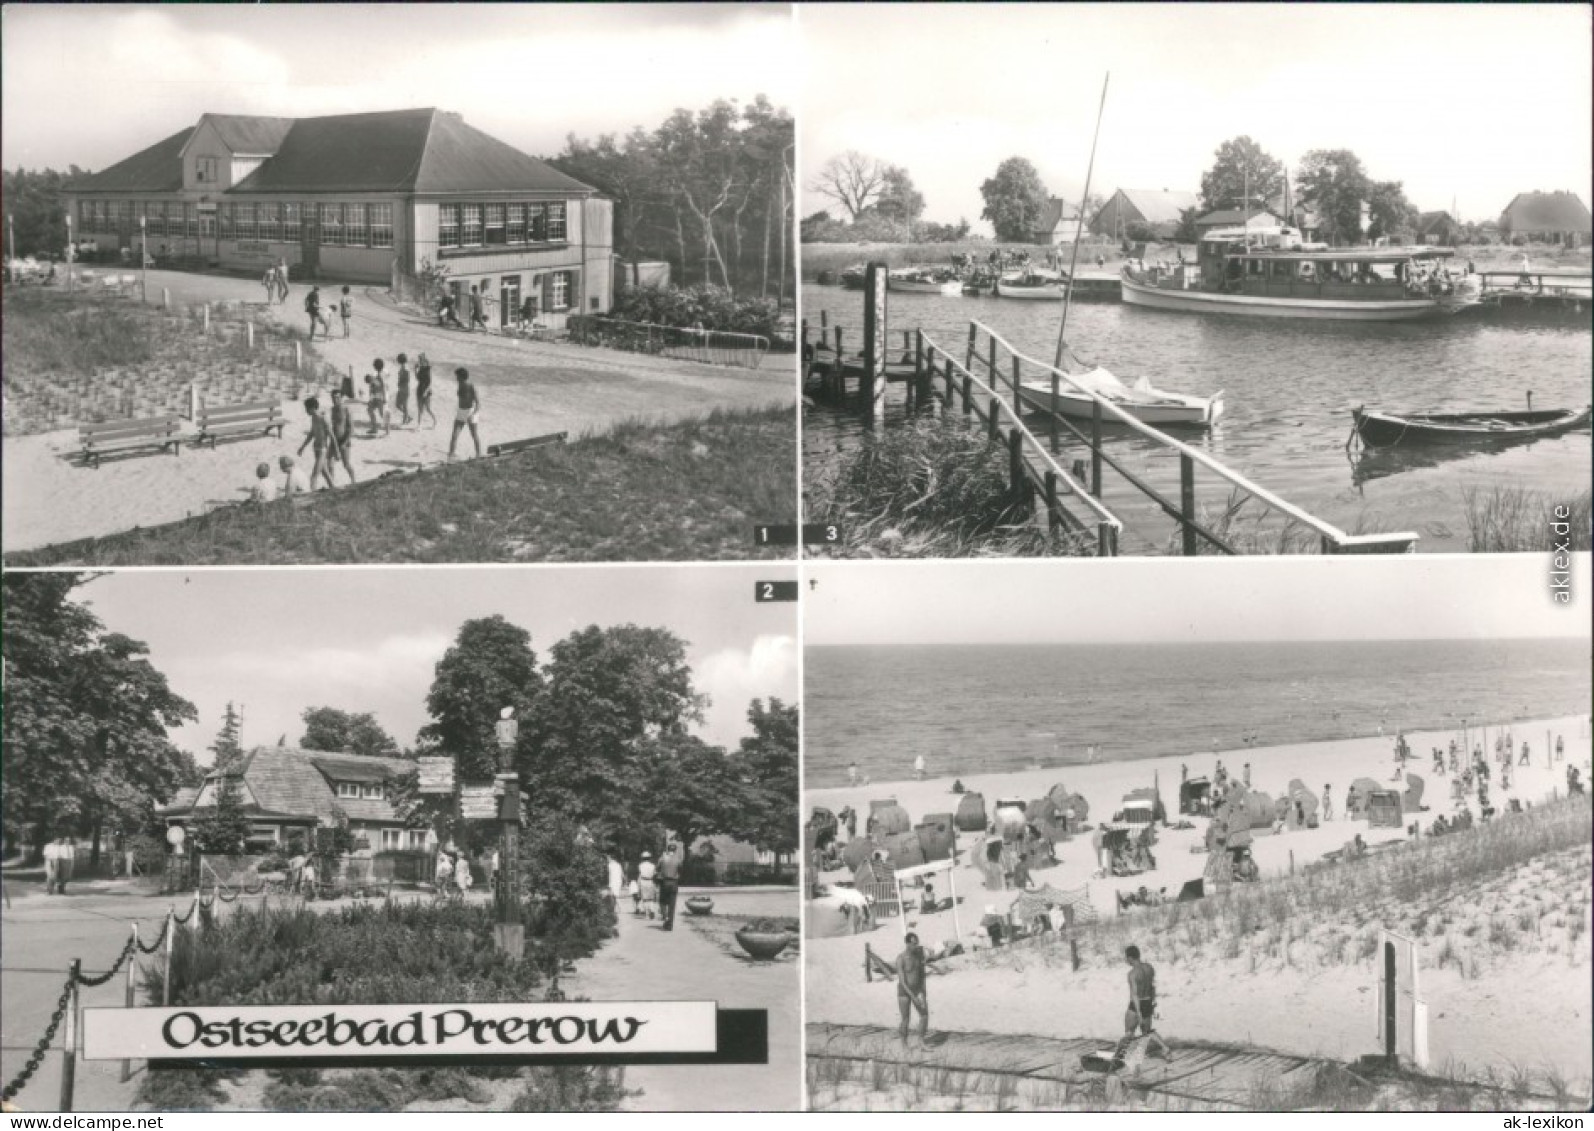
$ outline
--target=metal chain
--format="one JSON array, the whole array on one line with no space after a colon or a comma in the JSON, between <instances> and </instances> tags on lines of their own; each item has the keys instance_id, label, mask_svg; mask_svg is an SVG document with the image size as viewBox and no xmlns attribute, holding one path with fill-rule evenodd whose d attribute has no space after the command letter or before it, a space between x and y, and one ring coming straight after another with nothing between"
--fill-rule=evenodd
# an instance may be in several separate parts
<instances>
[{"instance_id":1,"label":"metal chain","mask_svg":"<svg viewBox=\"0 0 1594 1131\"><path fill-rule=\"evenodd\" d=\"M69 1007L74 985L74 978L68 976L54 1012L47 1028L25 1065L15 1078L0 1092L0 1099L9 1102L22 1090L42 1062Z\"/></svg>"},{"instance_id":2,"label":"metal chain","mask_svg":"<svg viewBox=\"0 0 1594 1131\"><path fill-rule=\"evenodd\" d=\"M141 943L137 944L139 952L146 955L152 954L161 948L165 941L167 935L171 929L171 920L167 919L163 923L162 932L148 947Z\"/></svg>"},{"instance_id":3,"label":"metal chain","mask_svg":"<svg viewBox=\"0 0 1594 1131\"><path fill-rule=\"evenodd\" d=\"M112 967L99 976L95 977L89 977L79 973L76 977L76 982L81 985L92 988L106 984L117 974L130 957L136 945L136 939L131 935Z\"/></svg>"},{"instance_id":4,"label":"metal chain","mask_svg":"<svg viewBox=\"0 0 1594 1131\"><path fill-rule=\"evenodd\" d=\"M218 888L214 891L213 899L220 898L223 903L233 903L239 898L240 892L233 892L229 895Z\"/></svg>"},{"instance_id":5,"label":"metal chain","mask_svg":"<svg viewBox=\"0 0 1594 1131\"><path fill-rule=\"evenodd\" d=\"M190 907L188 912L184 915L178 916L174 914L173 921L179 925L183 925L193 918L196 909L198 905L196 900Z\"/></svg>"}]
</instances>

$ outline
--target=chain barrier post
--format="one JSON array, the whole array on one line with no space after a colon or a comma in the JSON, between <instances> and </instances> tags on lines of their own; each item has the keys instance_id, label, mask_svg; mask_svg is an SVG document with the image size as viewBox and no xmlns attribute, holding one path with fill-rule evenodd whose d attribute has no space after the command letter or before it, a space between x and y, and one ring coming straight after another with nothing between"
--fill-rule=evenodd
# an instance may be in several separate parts
<instances>
[{"instance_id":1,"label":"chain barrier post","mask_svg":"<svg viewBox=\"0 0 1594 1131\"><path fill-rule=\"evenodd\" d=\"M133 948L128 960L125 990L125 1007L131 1009L135 1004L135 985L138 966L139 936L138 924L135 920L131 927L131 944ZM132 1069L132 1059L123 1059L119 1082L126 1083L131 1079Z\"/></svg>"},{"instance_id":2,"label":"chain barrier post","mask_svg":"<svg viewBox=\"0 0 1594 1131\"><path fill-rule=\"evenodd\" d=\"M69 998L66 1010L62 1042L63 1060L61 1076L59 1109L63 1112L73 1112L73 1101L76 1053L78 993L77 984L81 974L81 959L74 958L71 966Z\"/></svg>"},{"instance_id":3,"label":"chain barrier post","mask_svg":"<svg viewBox=\"0 0 1594 1131\"><path fill-rule=\"evenodd\" d=\"M170 990L172 962L175 934L175 908L169 908L166 923L162 999L162 1006L168 1006L170 1002Z\"/></svg>"}]
</instances>

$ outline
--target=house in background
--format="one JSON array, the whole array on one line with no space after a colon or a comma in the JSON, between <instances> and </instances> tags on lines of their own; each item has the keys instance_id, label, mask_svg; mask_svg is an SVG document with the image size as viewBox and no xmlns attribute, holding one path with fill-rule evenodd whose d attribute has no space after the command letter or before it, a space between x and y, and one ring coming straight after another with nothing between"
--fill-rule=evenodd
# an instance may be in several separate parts
<instances>
[{"instance_id":1,"label":"house in background","mask_svg":"<svg viewBox=\"0 0 1594 1131\"><path fill-rule=\"evenodd\" d=\"M1131 225L1146 225L1151 231L1151 236L1160 240L1173 239L1185 210L1200 208L1197 193L1163 190L1120 189L1091 218L1089 225L1093 234L1120 240L1130 237Z\"/></svg>"},{"instance_id":2,"label":"house in background","mask_svg":"<svg viewBox=\"0 0 1594 1131\"><path fill-rule=\"evenodd\" d=\"M1518 237L1539 242L1559 243L1568 246L1583 246L1590 243L1592 226L1590 209L1576 194L1564 191L1546 192L1535 191L1518 194L1501 214L1499 226L1502 239L1508 241Z\"/></svg>"},{"instance_id":3,"label":"house in background","mask_svg":"<svg viewBox=\"0 0 1594 1131\"><path fill-rule=\"evenodd\" d=\"M1031 234L1030 243L1054 246L1073 243L1080 219L1078 206L1070 210L1062 198L1051 196L1042 211Z\"/></svg>"},{"instance_id":4,"label":"house in background","mask_svg":"<svg viewBox=\"0 0 1594 1131\"><path fill-rule=\"evenodd\" d=\"M694 840L689 853L685 878L688 883L721 883L764 879L772 882L778 879L794 879L797 871L795 855L778 854L726 835L715 835Z\"/></svg>"},{"instance_id":5,"label":"house in background","mask_svg":"<svg viewBox=\"0 0 1594 1131\"><path fill-rule=\"evenodd\" d=\"M465 123L457 113L427 108L291 119L214 114L108 168L74 181L63 193L75 236L110 252L136 252L142 237L157 261L188 261L254 274L284 259L294 281L321 279L392 286L421 274L424 266L447 268L448 284L460 295L477 285L498 302L498 320L505 325L528 297L554 327L572 313L608 311L612 304L612 205L593 188Z\"/></svg>"},{"instance_id":6,"label":"house in background","mask_svg":"<svg viewBox=\"0 0 1594 1131\"><path fill-rule=\"evenodd\" d=\"M1453 246L1462 239L1462 229L1449 212L1443 210L1419 213L1416 228L1417 243L1444 246Z\"/></svg>"},{"instance_id":7,"label":"house in background","mask_svg":"<svg viewBox=\"0 0 1594 1131\"><path fill-rule=\"evenodd\" d=\"M1260 231L1277 228L1285 223L1284 218L1272 209L1254 206L1247 210L1235 209L1223 209L1207 213L1194 220L1199 235L1204 238L1207 233L1217 228L1236 228L1243 227Z\"/></svg>"},{"instance_id":8,"label":"house in background","mask_svg":"<svg viewBox=\"0 0 1594 1131\"><path fill-rule=\"evenodd\" d=\"M317 827L335 827L345 821L357 842L363 838L370 852L427 850L429 830L409 828L393 804L390 783L415 769L415 763L401 759L369 757L280 746L256 746L226 773L212 769L198 789L185 789L155 813L170 825L187 825L214 810L226 775L237 781L242 808L251 828L247 849L252 853L284 849L293 839L311 843Z\"/></svg>"}]
</instances>

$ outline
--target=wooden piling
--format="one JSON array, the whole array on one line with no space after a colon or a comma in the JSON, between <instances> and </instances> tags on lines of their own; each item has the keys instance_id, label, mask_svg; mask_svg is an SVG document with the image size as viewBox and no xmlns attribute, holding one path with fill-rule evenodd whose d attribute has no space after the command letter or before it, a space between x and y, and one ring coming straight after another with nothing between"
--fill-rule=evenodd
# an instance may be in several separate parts
<instances>
[{"instance_id":1,"label":"wooden piling","mask_svg":"<svg viewBox=\"0 0 1594 1131\"><path fill-rule=\"evenodd\" d=\"M1009 454L1009 473L1010 489L1016 501L1023 501L1027 495L1028 482L1023 453L1024 436L1016 426L1007 435ZM993 418L996 411L993 405Z\"/></svg>"},{"instance_id":2,"label":"wooden piling","mask_svg":"<svg viewBox=\"0 0 1594 1131\"><path fill-rule=\"evenodd\" d=\"M886 358L888 350L887 307L887 289L888 267L884 262L876 261L868 265L866 278L864 320L863 370L860 405L871 428L884 420L886 383L885 378Z\"/></svg>"},{"instance_id":3,"label":"wooden piling","mask_svg":"<svg viewBox=\"0 0 1594 1131\"><path fill-rule=\"evenodd\" d=\"M1195 499L1194 466L1193 460L1186 454L1181 453L1180 460L1182 553L1186 556L1195 556L1198 552L1197 534L1193 524L1195 517Z\"/></svg>"},{"instance_id":4,"label":"wooden piling","mask_svg":"<svg viewBox=\"0 0 1594 1131\"><path fill-rule=\"evenodd\" d=\"M1102 437L1101 433L1102 419L1102 406L1100 400L1093 398L1092 425L1091 482L1091 493L1097 500L1101 498L1102 460Z\"/></svg>"}]
</instances>

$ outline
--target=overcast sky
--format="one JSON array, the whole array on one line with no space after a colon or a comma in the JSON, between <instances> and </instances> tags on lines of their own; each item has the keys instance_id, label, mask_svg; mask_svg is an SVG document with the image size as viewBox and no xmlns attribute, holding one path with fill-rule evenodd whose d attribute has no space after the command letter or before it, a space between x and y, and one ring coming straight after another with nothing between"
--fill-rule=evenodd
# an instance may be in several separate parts
<instances>
[{"instance_id":1,"label":"overcast sky","mask_svg":"<svg viewBox=\"0 0 1594 1131\"><path fill-rule=\"evenodd\" d=\"M805 185L828 157L852 148L905 167L927 199L927 219L950 222L964 216L984 232L978 188L1007 156L1028 157L1054 194L1077 200L1083 188L1104 73L1112 72L1091 191L1107 197L1119 187L1196 191L1221 142L1246 133L1293 171L1311 148L1350 148L1375 179L1402 180L1410 199L1423 210L1457 208L1465 220L1495 219L1518 191L1566 189L1591 202L1591 8L1587 5L1067 5L803 6L797 16L804 53L800 153ZM827 205L805 196L804 215Z\"/></svg>"},{"instance_id":2,"label":"overcast sky","mask_svg":"<svg viewBox=\"0 0 1594 1131\"><path fill-rule=\"evenodd\" d=\"M319 569L126 571L101 577L76 592L110 629L143 641L174 690L197 705L201 719L172 737L206 763L227 702L243 703L245 745L273 744L285 733L292 744L303 734L302 711L315 705L372 713L401 746L413 745L416 731L429 720L424 703L436 666L466 620L498 614L528 630L540 665L558 640L590 624L668 628L685 641L697 688L713 700L700 734L712 744L734 747L747 731L746 710L753 697L797 702L796 605L754 603L754 581L794 576L791 566L772 563L757 566Z\"/></svg>"},{"instance_id":3,"label":"overcast sky","mask_svg":"<svg viewBox=\"0 0 1594 1131\"><path fill-rule=\"evenodd\" d=\"M806 645L956 643L1060 643L1428 639L1587 638L1590 634L1590 555L1578 555L1571 606L1552 605L1547 554L1222 560L1127 559L1027 562L807 563L803 637Z\"/></svg>"},{"instance_id":4,"label":"overcast sky","mask_svg":"<svg viewBox=\"0 0 1594 1131\"><path fill-rule=\"evenodd\" d=\"M675 107L699 108L720 97L749 101L759 93L790 109L795 94L790 9L788 5L133 5L5 5L2 19L3 166L101 169L196 122L202 112L302 116L433 106L460 112L470 124L531 154L552 155L571 131L583 137L658 125Z\"/></svg>"}]
</instances>

